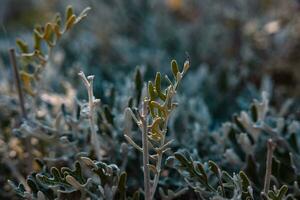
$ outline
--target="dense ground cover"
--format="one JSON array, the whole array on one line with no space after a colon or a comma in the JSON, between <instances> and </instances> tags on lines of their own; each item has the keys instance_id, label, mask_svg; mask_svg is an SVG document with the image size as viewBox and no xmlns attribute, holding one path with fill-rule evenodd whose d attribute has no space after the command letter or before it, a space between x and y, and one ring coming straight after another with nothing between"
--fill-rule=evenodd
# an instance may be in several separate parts
<instances>
[{"instance_id":1,"label":"dense ground cover","mask_svg":"<svg viewBox=\"0 0 300 200\"><path fill-rule=\"evenodd\" d=\"M299 5L297 1L220 1L167 0L163 1L105 1L73 2L74 11L62 1L29 1L25 3L3 0L1 15L0 50L0 198L11 199L23 198L32 199L143 199L298 199L300 193L298 185L300 164L299 157L299 94ZM16 65L20 78L20 85L14 78L14 55L16 55ZM54 14L58 11L62 13L60 18ZM42 24L33 29L34 24ZM19 96L24 96L23 104ZM17 49L15 53L10 48Z\"/></svg>"}]
</instances>

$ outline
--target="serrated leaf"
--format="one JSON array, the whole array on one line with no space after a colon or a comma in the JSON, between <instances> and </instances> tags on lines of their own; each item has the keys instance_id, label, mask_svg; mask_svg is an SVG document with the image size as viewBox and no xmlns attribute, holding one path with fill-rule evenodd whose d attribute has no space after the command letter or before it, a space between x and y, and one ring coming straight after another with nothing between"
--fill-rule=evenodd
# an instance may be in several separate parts
<instances>
[{"instance_id":1,"label":"serrated leaf","mask_svg":"<svg viewBox=\"0 0 300 200\"><path fill-rule=\"evenodd\" d=\"M243 191L247 191L249 186L250 186L250 181L246 174L242 171L241 170L239 174L240 178L241 178Z\"/></svg>"},{"instance_id":2,"label":"serrated leaf","mask_svg":"<svg viewBox=\"0 0 300 200\"><path fill-rule=\"evenodd\" d=\"M287 185L283 185L279 190L277 197L278 200L282 200L286 194L288 190L288 186Z\"/></svg>"},{"instance_id":3,"label":"serrated leaf","mask_svg":"<svg viewBox=\"0 0 300 200\"><path fill-rule=\"evenodd\" d=\"M71 175L67 175L66 178L66 182L67 182L75 188L75 189L80 190L82 189L82 185L72 176Z\"/></svg>"}]
</instances>

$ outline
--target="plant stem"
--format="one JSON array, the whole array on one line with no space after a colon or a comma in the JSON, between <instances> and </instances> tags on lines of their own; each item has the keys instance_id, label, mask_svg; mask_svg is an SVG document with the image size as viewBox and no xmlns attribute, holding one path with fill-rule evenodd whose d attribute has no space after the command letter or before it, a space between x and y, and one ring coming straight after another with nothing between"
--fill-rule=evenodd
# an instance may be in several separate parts
<instances>
[{"instance_id":1,"label":"plant stem","mask_svg":"<svg viewBox=\"0 0 300 200\"><path fill-rule=\"evenodd\" d=\"M83 81L84 85L85 85L88 92L88 96L89 104L88 102L89 108L89 116L88 114L89 120L89 124L91 132L91 142L93 146L97 158L100 162L102 160L102 156L100 152L100 144L97 135L96 127L95 122L94 113L95 115L94 106L96 102L93 93L93 80L94 76L88 76L87 78L83 72L80 72L79 75Z\"/></svg>"},{"instance_id":2,"label":"plant stem","mask_svg":"<svg viewBox=\"0 0 300 200\"><path fill-rule=\"evenodd\" d=\"M10 62L13 69L14 75L15 85L17 90L20 103L21 113L23 119L27 119L27 116L25 107L25 103L24 99L23 92L21 85L20 77L17 65L16 58L15 50L12 48L13 49L9 49Z\"/></svg>"},{"instance_id":3,"label":"plant stem","mask_svg":"<svg viewBox=\"0 0 300 200\"><path fill-rule=\"evenodd\" d=\"M148 165L149 165L149 156L148 137L147 116L148 108L147 109L148 104L148 100L144 100L143 103L143 109L141 117L142 127L142 139L143 157L143 165L144 171L143 169L144 177L144 190L145 200L151 200L150 181L150 173Z\"/></svg>"},{"instance_id":4,"label":"plant stem","mask_svg":"<svg viewBox=\"0 0 300 200\"><path fill-rule=\"evenodd\" d=\"M264 187L263 192L266 194L268 194L268 191L270 186L270 182L272 170L272 163L273 153L275 149L275 143L271 140L273 139L269 139L267 143L267 151L266 168L264 184Z\"/></svg>"},{"instance_id":5,"label":"plant stem","mask_svg":"<svg viewBox=\"0 0 300 200\"><path fill-rule=\"evenodd\" d=\"M161 151L158 156L156 167L157 173L154 177L153 186L152 184L151 193L151 199L153 199L155 194L155 190L156 191L159 180L161 170L161 166L163 153ZM162 137L161 142L161 146L163 146L165 142L165 138L167 130L168 119L166 119L164 126L164 132L165 132Z\"/></svg>"},{"instance_id":6,"label":"plant stem","mask_svg":"<svg viewBox=\"0 0 300 200\"><path fill-rule=\"evenodd\" d=\"M25 107L25 102L23 92L21 85L21 82L19 72L17 65L15 49L11 48L9 51L10 62L13 70L15 83L16 88L18 95L20 105L21 115L23 120L27 120L27 115ZM31 138L30 136L26 138L25 139L25 147L28 154L28 159L26 159L28 173L32 171L32 165L33 159L31 155L32 149L31 142Z\"/></svg>"}]
</instances>

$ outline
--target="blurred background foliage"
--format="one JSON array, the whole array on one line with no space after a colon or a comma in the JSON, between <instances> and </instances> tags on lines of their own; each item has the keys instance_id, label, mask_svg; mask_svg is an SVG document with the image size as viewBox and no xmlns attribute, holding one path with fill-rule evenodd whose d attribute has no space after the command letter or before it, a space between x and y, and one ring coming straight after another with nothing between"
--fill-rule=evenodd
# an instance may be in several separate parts
<instances>
[{"instance_id":1,"label":"blurred background foliage","mask_svg":"<svg viewBox=\"0 0 300 200\"><path fill-rule=\"evenodd\" d=\"M172 120L170 131L183 146L188 147L191 139L185 140L192 129L196 141L209 131L221 126L222 122L230 120L233 114L247 108L253 98L259 98L263 90L269 92L272 108L278 113L283 105L291 103L286 115L296 120L300 120L300 55L300 2L296 0L191 0L91 0L69 1L51 0L1 0L0 11L0 110L0 132L5 137L15 123L12 118L18 114L17 101L14 93L12 73L8 60L8 49L15 46L15 39L20 38L30 43L33 24L43 24L53 18L55 12L63 12L68 4L72 5L77 13L87 6L93 7L88 17L62 40L52 53L44 78L49 95L41 98L53 106L53 113L69 97L84 96L77 74L80 69L95 76L95 96L110 106L117 122L121 121L120 116L130 96L129 89L134 87L132 82L136 68L140 67L146 81L158 71L169 73L169 61L175 57L182 64L187 57L191 62L191 72L183 82L178 99L181 103ZM204 147L198 146L200 156L207 156ZM0 184L4 184L6 177L0 177ZM58 98L51 100L51 94ZM8 169L1 169L1 175ZM6 96L15 97L11 100ZM11 146L18 146L12 142ZM6 105L13 104L11 108Z\"/></svg>"},{"instance_id":2,"label":"blurred background foliage","mask_svg":"<svg viewBox=\"0 0 300 200\"><path fill-rule=\"evenodd\" d=\"M50 19L56 12L64 10L66 4L72 4L77 11L88 5L92 7L91 15L82 26L74 31L62 41L53 56L53 60L58 62L49 73L49 79L61 75L72 78L79 68L83 68L101 78L96 85L96 94L103 96L105 83L112 84L117 80L123 79L123 74L129 75L137 65L145 66L146 74L153 74L156 70L165 71L165 67L173 57L183 62L187 53L192 62L195 75L192 79L193 84L187 83L188 87L195 89L189 95L199 96L207 106L211 117L222 120L229 118L228 114L241 108L245 102L257 96L257 92L263 87L273 94L276 100L273 104L279 105L287 98L295 98L299 100L299 46L300 42L299 37L300 26L299 5L297 0L251 1L232 0L228 1L186 0L123 1L119 0L85 1L64 1L52 0L46 1L30 0L20 2L16 0L2 0L0 21L1 25L0 37L1 47L1 68L7 68L7 48L13 46L16 37L31 41L32 24L42 23ZM52 84L58 88L60 82L55 80Z\"/></svg>"}]
</instances>

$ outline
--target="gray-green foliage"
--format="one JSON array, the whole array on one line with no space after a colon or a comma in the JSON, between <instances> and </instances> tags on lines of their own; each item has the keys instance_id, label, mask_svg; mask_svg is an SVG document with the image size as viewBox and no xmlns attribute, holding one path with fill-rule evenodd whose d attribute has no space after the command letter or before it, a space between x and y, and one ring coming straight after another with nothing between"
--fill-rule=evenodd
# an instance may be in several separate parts
<instances>
[{"instance_id":1,"label":"gray-green foliage","mask_svg":"<svg viewBox=\"0 0 300 200\"><path fill-rule=\"evenodd\" d=\"M26 191L23 184L15 185L11 182L11 184L15 189L16 193L20 196L26 199L51 199L58 198L69 199L73 198L78 199L84 199L88 197L92 199L126 199L126 172L121 172L117 166L112 164L108 165L103 162L93 161L86 157L80 157L81 162L77 161L75 163L74 169L66 167L59 169L53 166L50 170L45 166L40 166L44 169L38 173L34 173L28 177L26 184L27 183L31 191ZM86 178L86 174L89 174L88 178ZM85 168L81 166L85 164Z\"/></svg>"},{"instance_id":2,"label":"gray-green foliage","mask_svg":"<svg viewBox=\"0 0 300 200\"><path fill-rule=\"evenodd\" d=\"M245 111L233 116L233 120L225 123L219 128L208 128L213 122L202 96L193 97L198 91L207 92L211 104L224 94L220 91L230 91L238 87L245 77L241 77L235 82L230 82L232 74L241 75L228 69L219 73L211 73L206 66L202 66L199 71L194 70L183 82L183 87L177 89L188 95L178 95L179 107L171 100L189 63L185 63L183 70L179 70L177 62L172 60L170 67L175 81L167 81L168 88L164 90L166 84L161 81L164 77L158 72L154 81L148 83L147 91L144 85L147 72L145 67L138 68L133 78L122 78L122 74L114 73L115 83L113 87L104 81L99 83L105 88L105 100L95 107L96 120L94 122L101 149L101 160L97 160L97 149L93 148L89 124L90 106L84 101L72 98L70 104L55 105L44 101L38 101L32 106L25 105L30 116L19 124L14 124L14 131L5 131L1 145L1 172L9 171L7 178L14 180L10 182L18 196L29 199L52 199L56 198L75 199L127 199L140 199L143 182L139 153L141 141L138 128L131 120L123 117L124 108L129 107L139 126L142 105L147 95L146 107L150 109L148 127L151 131L147 135L149 141L151 161L153 165L149 165L153 179L159 192L151 191L155 199L208 199L268 199L273 200L298 199L300 192L298 185L300 164L299 159L299 122L297 116L289 110L288 103L278 110L270 105L267 94L263 93L261 100L255 100ZM267 141L271 138L276 145L273 157L272 167L271 184L267 194L262 194L266 167ZM13 121L6 118L17 119L16 99L7 96L0 104L8 113L3 122L13 124ZM258 94L251 83L247 83L245 91ZM138 151L124 143L126 140L123 136L124 132L133 139L127 139ZM26 137L31 142L32 148L26 148ZM38 158L34 163L28 158L28 154ZM230 100L240 98L234 95L227 95ZM18 148L14 149L10 143L16 142ZM222 113L225 106L216 106ZM69 8L66 16L72 16ZM161 161L168 157L166 164ZM219 78L223 77L222 81L216 83ZM140 5L132 9L137 11ZM171 110L175 116L170 117ZM161 164L157 165L159 156ZM23 43L18 42L21 46L25 47ZM45 32L43 38L48 38ZM20 184L14 184L16 179ZM226 89L220 90L225 85ZM12 152L17 152L15 156Z\"/></svg>"}]
</instances>

